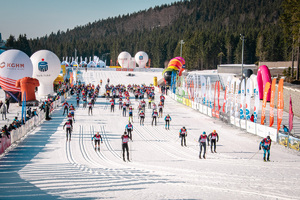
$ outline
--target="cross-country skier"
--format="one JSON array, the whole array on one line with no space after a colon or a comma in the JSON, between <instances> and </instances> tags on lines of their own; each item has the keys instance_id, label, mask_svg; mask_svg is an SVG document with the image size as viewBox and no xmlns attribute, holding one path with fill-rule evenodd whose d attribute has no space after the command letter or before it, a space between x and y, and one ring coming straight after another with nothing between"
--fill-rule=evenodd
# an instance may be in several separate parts
<instances>
[{"instance_id":1,"label":"cross-country skier","mask_svg":"<svg viewBox=\"0 0 300 200\"><path fill-rule=\"evenodd\" d=\"M115 101L113 97L110 101L111 105L111 112L114 112L114 109Z\"/></svg>"},{"instance_id":2,"label":"cross-country skier","mask_svg":"<svg viewBox=\"0 0 300 200\"><path fill-rule=\"evenodd\" d=\"M93 110L92 105L93 107L91 100L88 104L88 115L91 115L89 114L93 115L92 108Z\"/></svg>"},{"instance_id":3,"label":"cross-country skier","mask_svg":"<svg viewBox=\"0 0 300 200\"><path fill-rule=\"evenodd\" d=\"M163 113L163 105L161 101L158 106L159 110L159 117L162 117Z\"/></svg>"},{"instance_id":4,"label":"cross-country skier","mask_svg":"<svg viewBox=\"0 0 300 200\"><path fill-rule=\"evenodd\" d=\"M208 141L212 142L211 143L211 152L213 153L217 153L216 150L216 142L218 142L219 138L218 134L215 129L213 132L208 135ZM213 145L214 147L214 152L213 149Z\"/></svg>"},{"instance_id":5,"label":"cross-country skier","mask_svg":"<svg viewBox=\"0 0 300 200\"><path fill-rule=\"evenodd\" d=\"M69 141L71 141L71 134L73 127L70 121L68 119L67 123L66 121L63 127L63 130L66 126L66 141L68 141L68 135L69 137Z\"/></svg>"},{"instance_id":6,"label":"cross-country skier","mask_svg":"<svg viewBox=\"0 0 300 200\"><path fill-rule=\"evenodd\" d=\"M168 129L169 131L170 121L172 120L169 114L165 117L165 129L167 130Z\"/></svg>"},{"instance_id":7,"label":"cross-country skier","mask_svg":"<svg viewBox=\"0 0 300 200\"><path fill-rule=\"evenodd\" d=\"M157 124L157 120L158 114L157 110L154 110L152 114L152 127L153 125L154 120L155 122L155 127Z\"/></svg>"},{"instance_id":8,"label":"cross-country skier","mask_svg":"<svg viewBox=\"0 0 300 200\"><path fill-rule=\"evenodd\" d=\"M271 143L272 142L270 138L270 136L268 136L262 140L259 145L259 149L260 151L262 146L264 153L264 158L263 156L264 161L271 161L269 159L270 155L270 151ZM267 160L266 159L266 153L267 155Z\"/></svg>"},{"instance_id":9,"label":"cross-country skier","mask_svg":"<svg viewBox=\"0 0 300 200\"><path fill-rule=\"evenodd\" d=\"M63 115L65 114L65 110L67 115L68 113L69 105L66 100L62 105L62 107L64 107Z\"/></svg>"},{"instance_id":10,"label":"cross-country skier","mask_svg":"<svg viewBox=\"0 0 300 200\"><path fill-rule=\"evenodd\" d=\"M132 106L129 106L128 110L129 116L129 122L132 121L133 123L133 110Z\"/></svg>"},{"instance_id":11,"label":"cross-country skier","mask_svg":"<svg viewBox=\"0 0 300 200\"><path fill-rule=\"evenodd\" d=\"M206 159L205 155L206 153L206 140L209 144L209 141L205 131L204 131L202 135L201 134L198 141L200 144L200 150L199 157L201 160L201 157L202 147L204 151L203 154L203 158Z\"/></svg>"},{"instance_id":12,"label":"cross-country skier","mask_svg":"<svg viewBox=\"0 0 300 200\"><path fill-rule=\"evenodd\" d=\"M181 139L181 146L187 146L186 143L187 131L185 127L181 128L179 132L179 136Z\"/></svg>"},{"instance_id":13,"label":"cross-country skier","mask_svg":"<svg viewBox=\"0 0 300 200\"><path fill-rule=\"evenodd\" d=\"M127 152L127 160L130 161L129 156L129 149L128 145L129 139L129 135L128 137L126 130L123 135L121 137L122 141L122 145L123 157L124 162L126 162L125 157L125 149Z\"/></svg>"},{"instance_id":14,"label":"cross-country skier","mask_svg":"<svg viewBox=\"0 0 300 200\"><path fill-rule=\"evenodd\" d=\"M139 112L140 121L140 125L144 125L145 114L143 110L141 110L140 114Z\"/></svg>"},{"instance_id":15,"label":"cross-country skier","mask_svg":"<svg viewBox=\"0 0 300 200\"><path fill-rule=\"evenodd\" d=\"M92 138L93 141L95 138L95 152L97 148L97 144L98 145L98 149L100 152L100 140L102 144L103 143L102 138L99 132L97 132Z\"/></svg>"},{"instance_id":16,"label":"cross-country skier","mask_svg":"<svg viewBox=\"0 0 300 200\"><path fill-rule=\"evenodd\" d=\"M128 133L130 140L132 140L132 136L133 126L130 121L126 126L125 128Z\"/></svg>"},{"instance_id":17,"label":"cross-country skier","mask_svg":"<svg viewBox=\"0 0 300 200\"><path fill-rule=\"evenodd\" d=\"M126 118L126 111L127 109L126 102L124 102L122 107L123 107L122 113L124 118L124 115Z\"/></svg>"}]
</instances>

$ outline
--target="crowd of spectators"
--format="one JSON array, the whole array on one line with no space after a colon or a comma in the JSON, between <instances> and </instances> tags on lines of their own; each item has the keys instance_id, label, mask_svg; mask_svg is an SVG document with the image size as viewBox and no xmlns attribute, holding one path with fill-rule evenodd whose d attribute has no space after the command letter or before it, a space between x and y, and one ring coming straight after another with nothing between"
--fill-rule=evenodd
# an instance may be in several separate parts
<instances>
[{"instance_id":1,"label":"crowd of spectators","mask_svg":"<svg viewBox=\"0 0 300 200\"><path fill-rule=\"evenodd\" d=\"M0 138L5 137L10 138L10 132L19 128L23 125L30 119L36 116L38 116L41 111L44 111L46 120L51 120L50 114L53 109L53 102L57 100L63 95L67 92L68 92L70 87L66 84L58 90L56 95L52 96L50 96L45 100L40 102L38 106L36 107L27 107L26 114L24 118L20 120L19 120L17 115L12 122L8 125L4 125L1 129ZM10 99L6 99L4 104L0 99L0 111L2 115L2 120L7 120L6 113L9 113L8 110L10 102Z\"/></svg>"}]
</instances>

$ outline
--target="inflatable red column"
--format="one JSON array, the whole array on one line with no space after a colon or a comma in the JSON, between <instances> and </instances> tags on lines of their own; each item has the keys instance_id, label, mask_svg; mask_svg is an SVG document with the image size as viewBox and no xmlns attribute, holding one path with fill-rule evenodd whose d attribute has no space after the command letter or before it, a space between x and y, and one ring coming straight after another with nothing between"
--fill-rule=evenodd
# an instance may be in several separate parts
<instances>
[{"instance_id":1,"label":"inflatable red column","mask_svg":"<svg viewBox=\"0 0 300 200\"><path fill-rule=\"evenodd\" d=\"M16 81L16 86L17 88L21 88L22 95L22 99L20 100L24 100L23 99L24 92L26 92L26 101L32 101L36 100L35 93L35 88L39 86L39 81L37 79L28 77L25 77Z\"/></svg>"}]
</instances>

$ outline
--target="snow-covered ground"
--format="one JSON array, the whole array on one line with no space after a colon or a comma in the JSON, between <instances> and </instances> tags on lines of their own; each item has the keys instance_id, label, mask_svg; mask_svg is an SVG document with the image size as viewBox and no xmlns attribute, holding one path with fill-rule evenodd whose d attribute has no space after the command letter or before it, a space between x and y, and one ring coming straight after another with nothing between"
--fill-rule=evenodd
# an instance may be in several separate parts
<instances>
[{"instance_id":1,"label":"snow-covered ground","mask_svg":"<svg viewBox=\"0 0 300 200\"><path fill-rule=\"evenodd\" d=\"M131 162L124 162L121 157L121 136L128 121L128 117L122 117L121 112L116 105L115 112L110 112L110 107L106 99L98 98L93 111L93 116L89 116L87 110L80 107L75 111L75 123L71 142L66 142L65 133L62 127L66 119L62 114L62 108L53 113L51 121L46 121L0 160L0 199L63 199L67 198L82 199L300 199L300 154L277 144L272 144L271 151L271 162L262 162L262 151L257 152L261 138L250 134L203 115L192 109L176 102L167 97L164 110L164 115L169 114L172 118L170 130L164 130L164 121L160 118L157 126L151 126L151 110L146 108L145 126L140 126L137 117L137 109L138 102L132 99L134 109L134 121L133 142L129 143ZM100 79L105 83L108 76L113 84L122 83L126 84L133 83L153 83L153 76L161 77L161 73L149 72L136 72L134 77L127 76L127 72L89 71L83 73L84 82L98 84ZM208 147L207 159L199 159L199 146L197 142L200 135L203 131L210 132L215 129L219 134L220 138L217 144L217 153L211 153ZM91 139L93 134L98 131L102 134L103 140L100 152L94 150L94 145ZM188 129L187 147L181 147L178 135L179 130L183 125ZM75 105L75 96L67 101Z\"/></svg>"}]
</instances>

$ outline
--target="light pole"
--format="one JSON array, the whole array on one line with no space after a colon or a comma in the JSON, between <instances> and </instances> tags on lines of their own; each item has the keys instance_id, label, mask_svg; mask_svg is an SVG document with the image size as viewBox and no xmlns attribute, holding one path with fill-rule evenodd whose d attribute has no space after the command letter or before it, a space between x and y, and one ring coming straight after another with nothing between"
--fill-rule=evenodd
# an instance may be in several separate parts
<instances>
[{"instance_id":1,"label":"light pole","mask_svg":"<svg viewBox=\"0 0 300 200\"><path fill-rule=\"evenodd\" d=\"M182 57L182 46L184 43L184 41L182 40L180 40L180 46L181 44L180 49L180 57Z\"/></svg>"},{"instance_id":2,"label":"light pole","mask_svg":"<svg viewBox=\"0 0 300 200\"><path fill-rule=\"evenodd\" d=\"M240 38L242 41L242 59L241 72L242 80L243 78L243 69L244 55L244 44L245 36L242 34L240 34Z\"/></svg>"}]
</instances>

